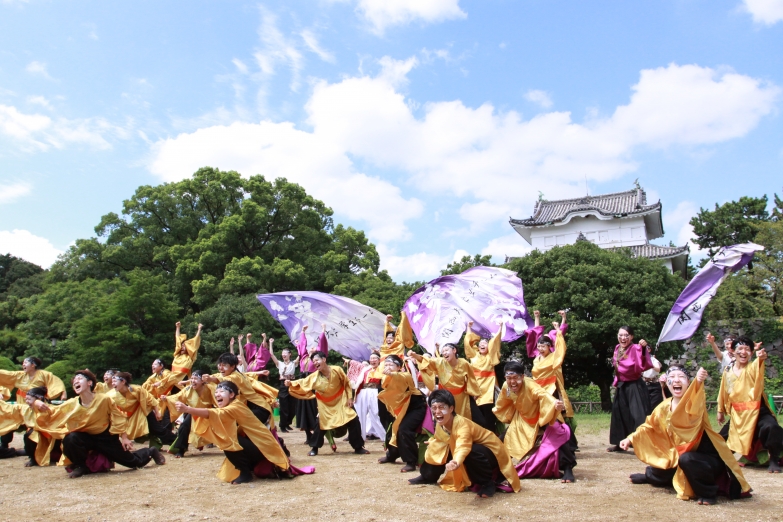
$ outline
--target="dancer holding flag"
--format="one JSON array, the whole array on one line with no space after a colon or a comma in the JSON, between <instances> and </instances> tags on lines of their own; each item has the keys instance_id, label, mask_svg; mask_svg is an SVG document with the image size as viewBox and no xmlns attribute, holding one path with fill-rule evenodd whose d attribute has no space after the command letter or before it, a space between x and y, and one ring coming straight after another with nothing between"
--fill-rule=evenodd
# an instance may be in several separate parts
<instances>
[{"instance_id":1,"label":"dancer holding flag","mask_svg":"<svg viewBox=\"0 0 783 522\"><path fill-rule=\"evenodd\" d=\"M709 505L715 504L719 493L734 499L750 495L750 488L730 449L722 438L713 430L707 413L704 382L707 377L707 371L700 367L694 382L690 383L686 369L679 365L671 365L666 372L667 385L672 395L658 406L642 425L620 443L621 449L626 450L632 445L636 456L648 465L645 472L630 475L630 481L635 484L647 483L659 487L674 487L678 498L683 500L698 499L698 504Z\"/></svg>"},{"instance_id":2,"label":"dancer holding flag","mask_svg":"<svg viewBox=\"0 0 783 522\"><path fill-rule=\"evenodd\" d=\"M355 400L354 407L360 420L362 431L362 438L366 440L367 438L384 439L386 431L381 423L379 412L385 406L379 401L378 396L383 376L383 369L379 367L381 355L377 352L373 352L370 356L369 363L354 361L347 358L342 358L349 369L348 376L351 386L355 393Z\"/></svg>"},{"instance_id":3,"label":"dancer holding flag","mask_svg":"<svg viewBox=\"0 0 783 522\"><path fill-rule=\"evenodd\" d=\"M497 382L495 368L500 362L500 354L501 340L505 332L505 324L501 325L497 333L490 339L482 338L471 330L475 322L469 321L464 341L464 348L466 357L470 362L480 391L476 401L477 407L482 412L483 422L482 427L497 434L496 418L493 411Z\"/></svg>"},{"instance_id":4,"label":"dancer holding flag","mask_svg":"<svg viewBox=\"0 0 783 522\"><path fill-rule=\"evenodd\" d=\"M772 473L781 473L781 468L779 460L783 449L783 429L770 409L764 389L765 361L768 356L761 343L754 343L750 338L743 336L733 341L733 349L736 357L734 363L723 372L718 399L718 423L723 424L728 413L729 420L719 432L727 441L728 447L733 451L741 454L751 461L758 461L756 453L763 448L767 450L769 458L768 471ZM757 357L751 362L753 350Z\"/></svg>"}]
</instances>

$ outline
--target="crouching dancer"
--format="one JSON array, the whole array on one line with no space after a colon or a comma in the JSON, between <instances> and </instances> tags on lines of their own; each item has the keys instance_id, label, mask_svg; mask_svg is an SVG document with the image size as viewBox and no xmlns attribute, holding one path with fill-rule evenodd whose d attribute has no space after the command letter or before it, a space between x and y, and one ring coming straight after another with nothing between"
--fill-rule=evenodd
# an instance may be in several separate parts
<instances>
[{"instance_id":1,"label":"crouching dancer","mask_svg":"<svg viewBox=\"0 0 783 522\"><path fill-rule=\"evenodd\" d=\"M504 435L504 446L511 456L521 460L516 467L519 478L560 478L563 483L574 483L575 479L572 470L576 463L572 434L569 426L565 424L561 415L565 408L563 401L552 396L549 391L532 380L525 378L523 366L519 362L509 361L504 368L506 381L498 397L494 412L498 419L509 425Z\"/></svg>"},{"instance_id":2,"label":"crouching dancer","mask_svg":"<svg viewBox=\"0 0 783 522\"><path fill-rule=\"evenodd\" d=\"M689 384L689 377L684 367L673 364L666 372L667 385L673 396L662 402L636 431L620 442L620 447L626 451L631 444L637 457L648 465L644 474L633 474L629 477L634 484L648 483L660 487L673 487L681 500L698 499L698 504L709 505L715 504L719 493L734 499L750 495L750 489L731 451L721 436L713 430L708 417L703 383L707 376L706 370L700 368L693 383Z\"/></svg>"},{"instance_id":3,"label":"crouching dancer","mask_svg":"<svg viewBox=\"0 0 783 522\"><path fill-rule=\"evenodd\" d=\"M408 481L412 485L438 482L441 488L447 491L461 492L472 485L480 498L487 498L493 495L497 486L504 485L500 474L504 475L510 489L517 493L521 488L519 480L510 457L503 444L497 436L470 420L455 413L455 398L448 390L435 390L428 396L428 403L437 424L434 436L429 440L420 476ZM439 482L438 479L445 470L445 475Z\"/></svg>"},{"instance_id":4,"label":"crouching dancer","mask_svg":"<svg viewBox=\"0 0 783 522\"><path fill-rule=\"evenodd\" d=\"M200 418L207 419L208 423L195 424L194 428L197 434L205 439L210 440L224 452L226 458L217 476L223 481L238 484L253 481L253 470L260 462L267 461L274 465L275 475L281 478L291 477L288 458L280 445L270 431L255 415L247 405L238 400L239 390L235 383L227 380L219 383L214 391L218 408L195 408L183 402L176 402L175 406L178 412ZM242 436L238 432L238 427L243 431Z\"/></svg>"},{"instance_id":5,"label":"crouching dancer","mask_svg":"<svg viewBox=\"0 0 783 522\"><path fill-rule=\"evenodd\" d=\"M165 464L165 457L154 447L132 451L133 443L126 433L127 420L107 395L93 393L98 380L92 372L86 369L77 371L72 381L73 389L77 396L57 406L44 404L41 400L34 403L37 413L37 423L40 428L45 429L50 433L63 435L62 448L64 456L73 466L69 478L77 478L90 472L87 466L88 454L92 451L104 455L108 460L129 468L142 468L151 460L160 465Z\"/></svg>"}]
</instances>

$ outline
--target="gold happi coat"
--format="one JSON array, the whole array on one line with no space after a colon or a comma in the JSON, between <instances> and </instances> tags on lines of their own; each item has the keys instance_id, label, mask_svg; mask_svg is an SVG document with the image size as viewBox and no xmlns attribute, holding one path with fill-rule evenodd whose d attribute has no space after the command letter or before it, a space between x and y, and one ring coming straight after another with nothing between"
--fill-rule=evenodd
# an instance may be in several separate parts
<instances>
[{"instance_id":1,"label":"gold happi coat","mask_svg":"<svg viewBox=\"0 0 783 522\"><path fill-rule=\"evenodd\" d=\"M175 346L171 371L172 375L171 380L173 385L189 377L194 363L196 360L201 341L200 333L194 337L186 340L186 334L180 334L180 337L175 336ZM182 353L183 346L187 352Z\"/></svg>"},{"instance_id":2,"label":"gold happi coat","mask_svg":"<svg viewBox=\"0 0 783 522\"><path fill-rule=\"evenodd\" d=\"M535 358L531 374L536 383L546 389L548 393L553 394L557 391L560 399L564 402L565 409L563 413L565 417L573 417L574 413L564 385L564 380L562 366L566 353L566 345L562 331L558 329L555 344L555 350L544 357L539 356Z\"/></svg>"},{"instance_id":3,"label":"gold happi coat","mask_svg":"<svg viewBox=\"0 0 783 522\"><path fill-rule=\"evenodd\" d=\"M242 434L250 439L253 443L270 462L276 466L285 470L289 468L289 461L282 448L267 427L257 419L250 409L242 401L234 400L225 408L210 408L208 419L199 419L207 422L192 425L198 436L210 441L223 451L241 451L242 448L238 441L238 434ZM228 459L224 459L222 466L217 475L223 481L230 482L236 479L240 473Z\"/></svg>"},{"instance_id":4,"label":"gold happi coat","mask_svg":"<svg viewBox=\"0 0 783 522\"><path fill-rule=\"evenodd\" d=\"M730 423L729 434L727 444L730 449L743 455L749 455L753 444L753 438L760 411L761 401L767 401L764 390L765 362L756 358L742 369L738 377L734 372L733 367L728 367L723 373L718 398L718 411L729 415Z\"/></svg>"},{"instance_id":5,"label":"gold happi coat","mask_svg":"<svg viewBox=\"0 0 783 522\"><path fill-rule=\"evenodd\" d=\"M392 426L392 433L389 444L396 447L396 439L399 426L407 411L410 401L410 397L414 395L422 395L416 386L410 373L406 372L397 372L387 375L383 375L382 384L382 390L378 395L378 400L384 404L389 412L396 418Z\"/></svg>"},{"instance_id":6,"label":"gold happi coat","mask_svg":"<svg viewBox=\"0 0 783 522\"><path fill-rule=\"evenodd\" d=\"M237 385L240 393L238 399L244 403L250 402L269 411L270 430L274 428L273 405L277 398L278 394L278 389L272 387L265 383L253 378L236 370L224 377L220 373L212 375L221 382L227 380L232 382Z\"/></svg>"},{"instance_id":7,"label":"gold happi coat","mask_svg":"<svg viewBox=\"0 0 783 522\"><path fill-rule=\"evenodd\" d=\"M479 397L480 389L471 365L464 359L457 359L457 364L453 367L441 357L432 358L425 355L419 363L419 370L424 383L431 392L435 389L435 379L437 375L439 382L439 388L450 391L455 398L455 413L472 420L469 397Z\"/></svg>"},{"instance_id":8,"label":"gold happi coat","mask_svg":"<svg viewBox=\"0 0 783 522\"><path fill-rule=\"evenodd\" d=\"M179 392L164 399L159 400L159 404L158 408L161 410L168 409L172 423L179 418L183 414L175 409L176 402L182 402L194 408L208 408L217 407L214 394L216 385L212 384L205 384L199 393L192 385L188 385ZM188 443L193 444L197 447L205 446L209 441L198 436L198 425L208 422L206 419L192 415L192 425L189 436Z\"/></svg>"},{"instance_id":9,"label":"gold happi coat","mask_svg":"<svg viewBox=\"0 0 783 522\"><path fill-rule=\"evenodd\" d=\"M31 429L28 436L31 440L37 444L35 454L29 457L34 458L36 462L39 466L50 466L50 454L56 439L47 432L38 430L36 419L37 410L29 407L26 403L8 404L0 401L0 436L15 430L20 426L24 425Z\"/></svg>"},{"instance_id":10,"label":"gold happi coat","mask_svg":"<svg viewBox=\"0 0 783 522\"><path fill-rule=\"evenodd\" d=\"M55 375L45 370L37 370L32 378L23 371L16 371L0 370L0 385L10 389L17 388L16 402L23 403L28 390L37 387L47 387L47 398L52 399L59 399L65 390L65 387L61 379Z\"/></svg>"},{"instance_id":11,"label":"gold happi coat","mask_svg":"<svg viewBox=\"0 0 783 522\"><path fill-rule=\"evenodd\" d=\"M388 355L396 355L404 359L404 354L405 348L411 349L414 345L412 329L406 313L403 311L401 314L401 320L399 325L396 330L394 340L391 345L387 344L385 339L388 334L393 331L391 325L387 322L385 326L384 337L384 343L380 348L381 360L381 364Z\"/></svg>"},{"instance_id":12,"label":"gold happi coat","mask_svg":"<svg viewBox=\"0 0 783 522\"><path fill-rule=\"evenodd\" d=\"M291 381L289 390L291 395L299 399L309 399L316 398L317 402L320 430L326 430L335 429L345 425L357 416L356 412L348 406L348 402L351 398L351 391L350 382L341 367L329 365L330 371L328 378L322 375L319 370L304 378Z\"/></svg>"},{"instance_id":13,"label":"gold happi coat","mask_svg":"<svg viewBox=\"0 0 783 522\"><path fill-rule=\"evenodd\" d=\"M650 466L661 469L672 469L678 466L679 456L690 451L694 451L698 448L703 436L707 435L723 461L740 483L743 492L748 492L750 488L734 456L724 440L712 427L708 417L703 383L694 380L676 407L672 412L672 398L665 399L629 437L636 455L640 460ZM683 471L678 468L673 479L673 484L679 499L688 500L695 495Z\"/></svg>"},{"instance_id":14,"label":"gold happi coat","mask_svg":"<svg viewBox=\"0 0 783 522\"><path fill-rule=\"evenodd\" d=\"M558 419L559 413L555 407L557 401L547 390L528 378L524 378L520 393L516 394L508 389L508 384L504 382L493 411L498 420L508 425L504 438L505 448L512 457L522 459L534 448L540 428L549 424Z\"/></svg>"},{"instance_id":15,"label":"gold happi coat","mask_svg":"<svg viewBox=\"0 0 783 522\"><path fill-rule=\"evenodd\" d=\"M465 355L473 368L473 373L478 384L480 392L476 400L477 405L494 404L494 394L497 381L494 368L500 363L500 350L503 327L489 340L486 354L481 354L478 349L478 345L481 339L480 336L472 332L466 334L464 340L464 345Z\"/></svg>"},{"instance_id":16,"label":"gold happi coat","mask_svg":"<svg viewBox=\"0 0 783 522\"><path fill-rule=\"evenodd\" d=\"M147 415L155 410L158 405L158 401L150 392L138 385L129 386L129 390L124 395L115 389L106 394L112 401L120 415L126 418L126 425L125 432L130 439L137 439L147 435L149 431Z\"/></svg>"},{"instance_id":17,"label":"gold happi coat","mask_svg":"<svg viewBox=\"0 0 783 522\"><path fill-rule=\"evenodd\" d=\"M3 386L0 386L0 401L7 401L10 399L11 395L11 391L10 389Z\"/></svg>"},{"instance_id":18,"label":"gold happi coat","mask_svg":"<svg viewBox=\"0 0 783 522\"><path fill-rule=\"evenodd\" d=\"M480 444L491 450L497 459L500 470L514 491L519 492L521 488L520 482L510 456L503 444L497 436L468 419L458 415L454 415L451 433L447 432L442 426L438 425L433 436L429 439L425 457L426 462L433 465L444 465L452 459L460 465L455 471L447 471L444 476L439 482L440 487L447 491L460 492L471 486L471 482L463 465L464 460L470 452L473 444Z\"/></svg>"},{"instance_id":19,"label":"gold happi coat","mask_svg":"<svg viewBox=\"0 0 783 522\"><path fill-rule=\"evenodd\" d=\"M105 382L97 382L93 391L93 392L97 394L99 393L101 394L105 394L112 390L114 388L110 388Z\"/></svg>"},{"instance_id":20,"label":"gold happi coat","mask_svg":"<svg viewBox=\"0 0 783 522\"><path fill-rule=\"evenodd\" d=\"M153 374L140 386L147 391L157 400L162 395L168 395L179 380L174 373L166 369L164 369L160 374ZM155 385L159 383L159 387Z\"/></svg>"}]
</instances>

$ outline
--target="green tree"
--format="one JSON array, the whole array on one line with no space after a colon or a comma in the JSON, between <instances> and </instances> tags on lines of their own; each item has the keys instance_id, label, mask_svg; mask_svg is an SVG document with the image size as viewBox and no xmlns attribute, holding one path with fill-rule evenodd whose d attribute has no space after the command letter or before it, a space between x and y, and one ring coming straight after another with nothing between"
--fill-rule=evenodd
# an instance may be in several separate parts
<instances>
[{"instance_id":1,"label":"green tree","mask_svg":"<svg viewBox=\"0 0 783 522\"><path fill-rule=\"evenodd\" d=\"M764 246L765 250L758 253L756 257L757 261L754 276L767 295L772 307L772 313L777 316L783 315L783 220L777 220L773 222L759 224L756 242ZM780 201L776 195L776 203Z\"/></svg>"},{"instance_id":2,"label":"green tree","mask_svg":"<svg viewBox=\"0 0 783 522\"><path fill-rule=\"evenodd\" d=\"M566 385L571 388L593 383L600 388L603 407L610 408L610 388L613 378L611 359L616 343L617 329L624 324L636 329L635 341L645 338L653 347L673 303L684 286L684 279L672 274L658 262L642 258L633 258L628 250L612 251L602 249L590 242L578 242L573 245L554 248L546 252L535 251L524 257L513 260L505 267L518 272L524 284L526 301L530 310L540 309L543 316L550 316L560 309L568 310L568 354L564 366ZM663 359L679 348L675 346L662 346L658 353L658 358Z\"/></svg>"},{"instance_id":3,"label":"green tree","mask_svg":"<svg viewBox=\"0 0 783 522\"><path fill-rule=\"evenodd\" d=\"M460 274L466 270L478 266L497 266L491 263L491 255L483 255L477 254L472 257L468 255L462 257L460 260L449 263L445 269L441 270L441 275Z\"/></svg>"},{"instance_id":4,"label":"green tree","mask_svg":"<svg viewBox=\"0 0 783 522\"><path fill-rule=\"evenodd\" d=\"M703 249L709 249L709 255L713 256L721 247L754 241L760 223L768 220L769 215L766 209L768 200L766 195L760 198L744 196L737 201L732 201L719 206L717 202L713 211L701 208L699 213L689 221L696 235L695 242Z\"/></svg>"}]
</instances>

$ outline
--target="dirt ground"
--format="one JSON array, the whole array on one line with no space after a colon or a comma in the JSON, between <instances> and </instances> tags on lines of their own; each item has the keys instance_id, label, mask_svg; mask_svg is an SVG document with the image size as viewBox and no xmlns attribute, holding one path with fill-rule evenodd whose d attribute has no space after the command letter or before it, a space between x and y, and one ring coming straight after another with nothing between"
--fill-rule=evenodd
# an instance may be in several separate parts
<instances>
[{"instance_id":1,"label":"dirt ground","mask_svg":"<svg viewBox=\"0 0 783 522\"><path fill-rule=\"evenodd\" d=\"M721 498L716 506L702 506L677 499L673 491L628 483L628 474L643 471L643 465L631 454L610 454L605 451L608 435L605 426L580 425L577 482L567 485L554 480L524 480L519 494L497 493L492 499L479 499L472 493L446 493L436 486L409 486L405 480L413 475L399 473L400 465L378 465L375 460L383 454L379 441L367 442L371 455L355 456L347 442L339 442L336 455L326 446L318 457L308 457L303 433L283 434L295 465L315 465L317 473L287 481L262 480L234 487L214 477L224 457L218 449L195 452L182 459L169 459L165 466L150 465L136 472L122 468L73 480L68 479L62 467L24 468L25 458L0 460L0 520L161 521L234 520L275 518L289 520L442 520L502 520L522 518L529 520L684 520L708 517L712 520L781 520L783 505L783 475L770 475L763 469L746 469L746 477L754 489L753 498L730 502ZM13 445L19 447L22 439L17 433Z\"/></svg>"}]
</instances>

